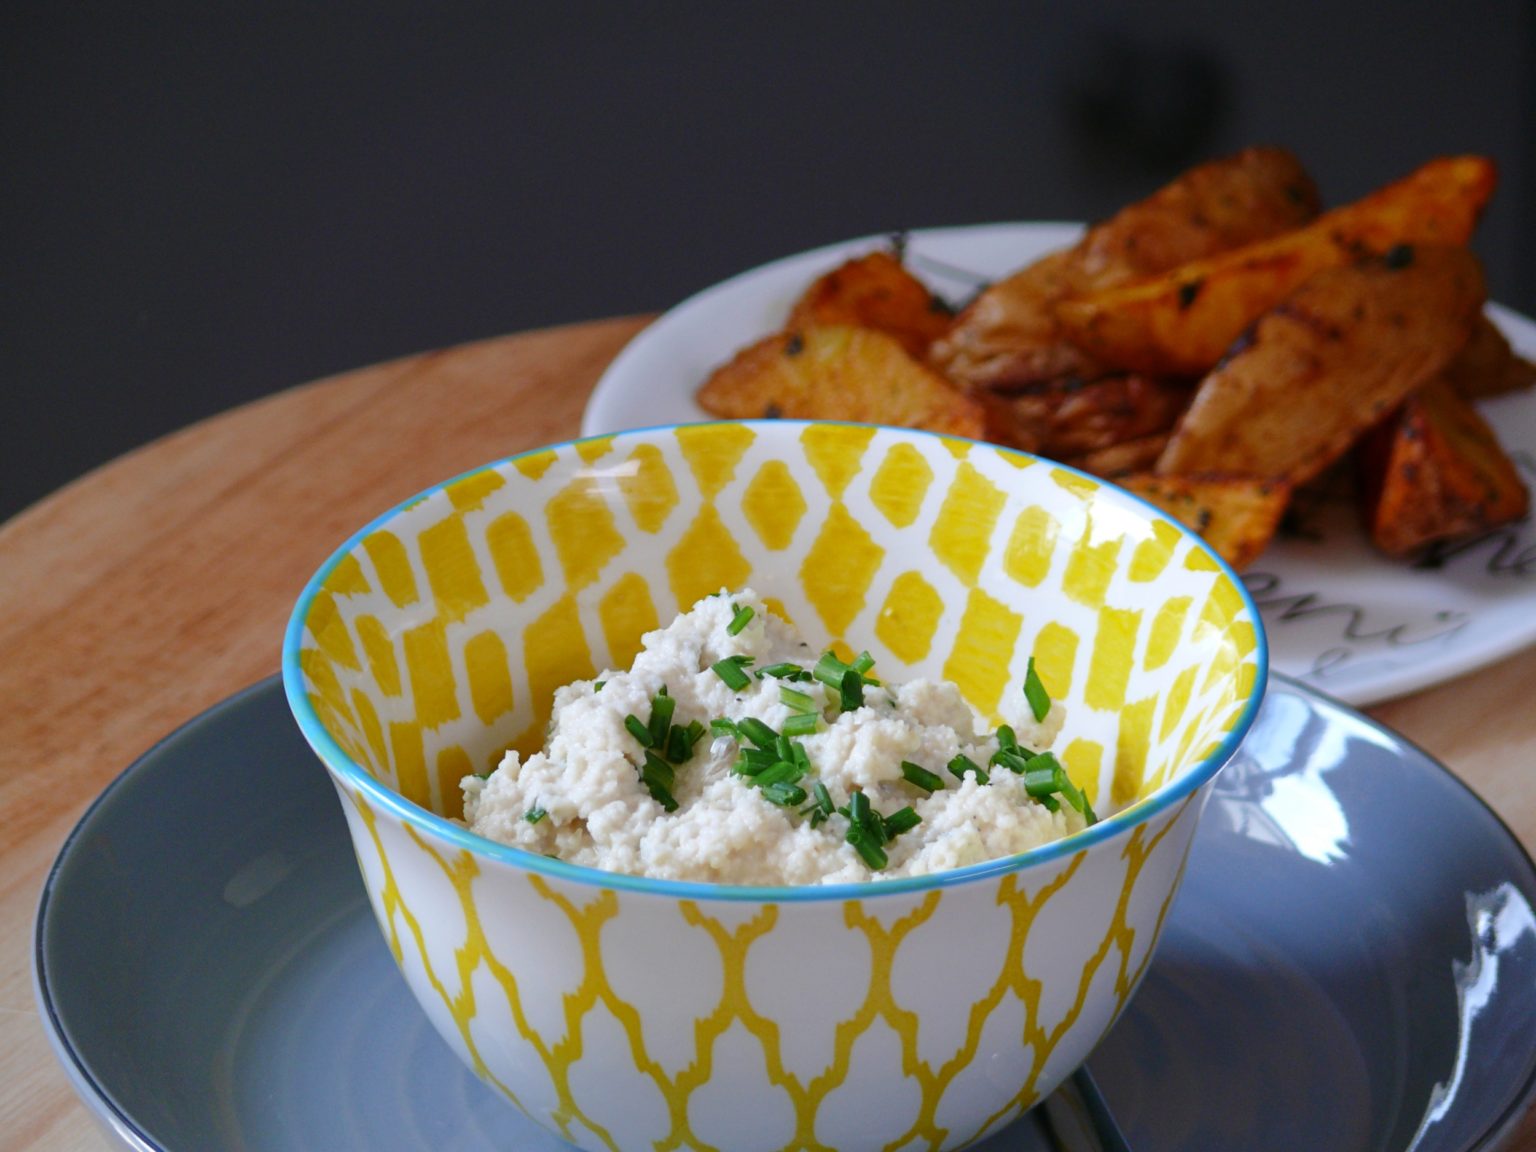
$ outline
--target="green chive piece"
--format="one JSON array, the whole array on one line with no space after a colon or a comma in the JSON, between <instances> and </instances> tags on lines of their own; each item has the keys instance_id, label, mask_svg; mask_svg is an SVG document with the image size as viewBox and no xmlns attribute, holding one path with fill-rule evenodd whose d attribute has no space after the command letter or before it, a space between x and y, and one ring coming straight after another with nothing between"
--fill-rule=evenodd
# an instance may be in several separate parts
<instances>
[{"instance_id":1,"label":"green chive piece","mask_svg":"<svg viewBox=\"0 0 1536 1152\"><path fill-rule=\"evenodd\" d=\"M794 807L805 802L807 795L804 789L789 781L778 781L762 786L761 791L765 798L775 805L782 807Z\"/></svg>"},{"instance_id":2,"label":"green chive piece","mask_svg":"<svg viewBox=\"0 0 1536 1152\"><path fill-rule=\"evenodd\" d=\"M813 712L794 715L784 722L782 733L787 736L806 736L815 734L818 729L820 718L819 714Z\"/></svg>"},{"instance_id":3,"label":"green chive piece","mask_svg":"<svg viewBox=\"0 0 1536 1152\"><path fill-rule=\"evenodd\" d=\"M539 806L534 806L526 811L524 815L524 820L532 825L541 822L547 815L547 811L543 808Z\"/></svg>"},{"instance_id":4,"label":"green chive piece","mask_svg":"<svg viewBox=\"0 0 1536 1152\"><path fill-rule=\"evenodd\" d=\"M1058 766L1055 771L1058 790L1072 807L1084 816L1087 826L1097 822L1097 818L1085 796L1070 779L1064 769Z\"/></svg>"},{"instance_id":5,"label":"green chive piece","mask_svg":"<svg viewBox=\"0 0 1536 1152\"><path fill-rule=\"evenodd\" d=\"M898 835L914 828L921 822L921 818L912 807L907 806L884 818L884 830L888 839L893 839Z\"/></svg>"},{"instance_id":6,"label":"green chive piece","mask_svg":"<svg viewBox=\"0 0 1536 1152\"><path fill-rule=\"evenodd\" d=\"M811 674L801 666L790 662L782 662L764 667L756 673L759 679L770 677L795 681L803 681L812 679Z\"/></svg>"},{"instance_id":7,"label":"green chive piece","mask_svg":"<svg viewBox=\"0 0 1536 1152\"><path fill-rule=\"evenodd\" d=\"M1036 799L1052 813L1059 811L1060 807L1059 801L1052 795L1047 794L1036 798Z\"/></svg>"},{"instance_id":8,"label":"green chive piece","mask_svg":"<svg viewBox=\"0 0 1536 1152\"><path fill-rule=\"evenodd\" d=\"M755 777L755 783L760 787L766 787L774 783L783 782L795 783L801 778L802 774L798 766L789 761L781 760L776 762Z\"/></svg>"},{"instance_id":9,"label":"green chive piece","mask_svg":"<svg viewBox=\"0 0 1536 1152\"><path fill-rule=\"evenodd\" d=\"M820 707L812 697L805 693L781 684L779 692L780 701L797 713L812 713L820 711Z\"/></svg>"},{"instance_id":10,"label":"green chive piece","mask_svg":"<svg viewBox=\"0 0 1536 1152\"><path fill-rule=\"evenodd\" d=\"M840 703L842 712L856 711L864 705L864 682L862 676L850 667L844 674L839 686L841 699Z\"/></svg>"},{"instance_id":11,"label":"green chive piece","mask_svg":"<svg viewBox=\"0 0 1536 1152\"><path fill-rule=\"evenodd\" d=\"M715 737L739 738L740 734L734 722L725 717L718 717L710 719L709 730Z\"/></svg>"},{"instance_id":12,"label":"green chive piece","mask_svg":"<svg viewBox=\"0 0 1536 1152\"><path fill-rule=\"evenodd\" d=\"M594 682L594 693L602 691L606 683L606 680L598 680Z\"/></svg>"},{"instance_id":13,"label":"green chive piece","mask_svg":"<svg viewBox=\"0 0 1536 1152\"><path fill-rule=\"evenodd\" d=\"M728 635L735 637L740 634L755 615L754 609L749 606L743 607L737 606L733 601L732 607L734 614L732 619L727 628Z\"/></svg>"},{"instance_id":14,"label":"green chive piece","mask_svg":"<svg viewBox=\"0 0 1536 1152\"><path fill-rule=\"evenodd\" d=\"M1056 769L1049 767L1027 769L1023 774L1025 788L1027 793L1034 798L1039 798L1050 795L1058 790L1056 779Z\"/></svg>"},{"instance_id":15,"label":"green chive piece","mask_svg":"<svg viewBox=\"0 0 1536 1152\"><path fill-rule=\"evenodd\" d=\"M984 769L962 753L953 758L947 765L948 770L959 779L963 780L966 772L973 773L978 783L983 784L989 783L989 777Z\"/></svg>"},{"instance_id":16,"label":"green chive piece","mask_svg":"<svg viewBox=\"0 0 1536 1152\"><path fill-rule=\"evenodd\" d=\"M938 775L914 763L907 761L902 761L901 766L902 776L909 782L929 793L944 789L943 779Z\"/></svg>"},{"instance_id":17,"label":"green chive piece","mask_svg":"<svg viewBox=\"0 0 1536 1152\"><path fill-rule=\"evenodd\" d=\"M778 736L766 723L755 717L750 717L737 722L737 727L740 732L760 748L772 750L775 746Z\"/></svg>"},{"instance_id":18,"label":"green chive piece","mask_svg":"<svg viewBox=\"0 0 1536 1152\"><path fill-rule=\"evenodd\" d=\"M649 722L649 728L652 739L650 746L660 748L665 747L677 703L667 693L664 685L660 692L652 699L652 710Z\"/></svg>"},{"instance_id":19,"label":"green chive piece","mask_svg":"<svg viewBox=\"0 0 1536 1152\"><path fill-rule=\"evenodd\" d=\"M675 764L685 763L692 755L692 740L689 735L688 729L675 725L670 728L667 739L665 754L668 760Z\"/></svg>"},{"instance_id":20,"label":"green chive piece","mask_svg":"<svg viewBox=\"0 0 1536 1152\"><path fill-rule=\"evenodd\" d=\"M872 655L866 650L860 652L850 666L854 670L863 676L873 668L875 661Z\"/></svg>"},{"instance_id":21,"label":"green chive piece","mask_svg":"<svg viewBox=\"0 0 1536 1152\"><path fill-rule=\"evenodd\" d=\"M740 749L738 758L732 769L739 774L754 777L777 762L778 758L774 751L755 748L744 747Z\"/></svg>"},{"instance_id":22,"label":"green chive piece","mask_svg":"<svg viewBox=\"0 0 1536 1152\"><path fill-rule=\"evenodd\" d=\"M845 673L849 670L849 666L843 663L830 649L822 655L813 669L813 677L832 688L839 691L843 683Z\"/></svg>"},{"instance_id":23,"label":"green chive piece","mask_svg":"<svg viewBox=\"0 0 1536 1152\"><path fill-rule=\"evenodd\" d=\"M1018 748L1016 734L1013 728L1006 724L999 726L996 732L996 738L1000 749L1007 751L1014 751Z\"/></svg>"},{"instance_id":24,"label":"green chive piece","mask_svg":"<svg viewBox=\"0 0 1536 1152\"><path fill-rule=\"evenodd\" d=\"M675 780L675 774L672 766L648 749L645 754L645 762L640 771L640 776L652 798L662 805L665 811L670 812L675 811L679 805L670 792Z\"/></svg>"},{"instance_id":25,"label":"green chive piece","mask_svg":"<svg viewBox=\"0 0 1536 1152\"><path fill-rule=\"evenodd\" d=\"M774 748L781 760L793 762L794 758L792 743L790 737L781 733L775 738Z\"/></svg>"},{"instance_id":26,"label":"green chive piece","mask_svg":"<svg viewBox=\"0 0 1536 1152\"><path fill-rule=\"evenodd\" d=\"M624 725L631 735L640 743L643 748L652 748L655 742L649 727L632 713L624 718Z\"/></svg>"},{"instance_id":27,"label":"green chive piece","mask_svg":"<svg viewBox=\"0 0 1536 1152\"><path fill-rule=\"evenodd\" d=\"M808 754L802 745L797 741L791 741L791 747L792 757L797 764L808 774L811 770L811 763Z\"/></svg>"},{"instance_id":28,"label":"green chive piece","mask_svg":"<svg viewBox=\"0 0 1536 1152\"><path fill-rule=\"evenodd\" d=\"M1034 657L1030 656L1028 660L1023 690L1036 721L1043 721L1050 710L1051 700L1036 671Z\"/></svg>"},{"instance_id":29,"label":"green chive piece","mask_svg":"<svg viewBox=\"0 0 1536 1152\"><path fill-rule=\"evenodd\" d=\"M821 781L817 780L812 783L812 791L818 811L822 814L823 818L831 816L835 810L830 794L825 786Z\"/></svg>"},{"instance_id":30,"label":"green chive piece","mask_svg":"<svg viewBox=\"0 0 1536 1152\"><path fill-rule=\"evenodd\" d=\"M749 686L750 678L743 668L751 662L751 657L739 655L726 658L712 665L712 671L734 691L741 691Z\"/></svg>"},{"instance_id":31,"label":"green chive piece","mask_svg":"<svg viewBox=\"0 0 1536 1152\"><path fill-rule=\"evenodd\" d=\"M855 791L850 794L847 815L852 822L862 825L868 820L871 808L868 798L862 791Z\"/></svg>"},{"instance_id":32,"label":"green chive piece","mask_svg":"<svg viewBox=\"0 0 1536 1152\"><path fill-rule=\"evenodd\" d=\"M1018 774L1022 774L1027 771L1029 762L1034 758L1034 754L1022 748L1011 750L1000 749L992 757L990 763L995 766L1003 766Z\"/></svg>"},{"instance_id":33,"label":"green chive piece","mask_svg":"<svg viewBox=\"0 0 1536 1152\"><path fill-rule=\"evenodd\" d=\"M888 865L888 857L884 850L861 824L850 823L844 838L855 850L872 871L881 871Z\"/></svg>"}]
</instances>

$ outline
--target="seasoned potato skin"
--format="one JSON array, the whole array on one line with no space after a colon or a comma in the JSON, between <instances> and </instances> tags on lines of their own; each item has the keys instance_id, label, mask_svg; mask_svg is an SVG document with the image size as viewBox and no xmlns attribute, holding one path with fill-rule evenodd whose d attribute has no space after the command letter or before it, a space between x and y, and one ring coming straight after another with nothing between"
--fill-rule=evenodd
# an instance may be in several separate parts
<instances>
[{"instance_id":1,"label":"seasoned potato skin","mask_svg":"<svg viewBox=\"0 0 1536 1152\"><path fill-rule=\"evenodd\" d=\"M1391 555L1402 555L1434 541L1491 528L1523 518L1530 509L1529 493L1511 459L1502 451L1491 428L1443 375L1408 398L1397 412L1365 438L1358 453L1365 525L1376 547Z\"/></svg>"},{"instance_id":2,"label":"seasoned potato skin","mask_svg":"<svg viewBox=\"0 0 1536 1152\"><path fill-rule=\"evenodd\" d=\"M1493 190L1497 179L1493 163L1481 156L1441 158L1353 203L1329 212L1302 228L1178 267L1161 275L1061 301L1056 313L1063 332L1092 359L1121 369L1156 374L1197 375L1210 369L1243 332L1315 274L1356 260L1364 253L1383 253L1400 245L1465 245Z\"/></svg>"},{"instance_id":3,"label":"seasoned potato skin","mask_svg":"<svg viewBox=\"0 0 1536 1152\"><path fill-rule=\"evenodd\" d=\"M897 339L913 358L923 359L931 343L946 333L953 319L948 309L889 251L876 251L844 263L815 280L794 306L786 326L790 331L825 326L845 326L877 329Z\"/></svg>"},{"instance_id":4,"label":"seasoned potato skin","mask_svg":"<svg viewBox=\"0 0 1536 1152\"><path fill-rule=\"evenodd\" d=\"M1477 400L1516 391L1529 390L1536 382L1536 366L1516 355L1506 337L1486 316L1479 316L1466 345L1445 369L1443 375L1448 384L1464 399Z\"/></svg>"},{"instance_id":5,"label":"seasoned potato skin","mask_svg":"<svg viewBox=\"0 0 1536 1152\"><path fill-rule=\"evenodd\" d=\"M778 333L746 348L713 373L697 395L700 405L713 415L736 419L771 417L838 420L919 428L952 435L980 438L986 429L983 405L910 356L895 338L874 329L828 326Z\"/></svg>"},{"instance_id":6,"label":"seasoned potato skin","mask_svg":"<svg viewBox=\"0 0 1536 1152\"><path fill-rule=\"evenodd\" d=\"M1290 487L1282 481L1242 474L1205 473L1168 476L1143 473L1119 478L1116 483L1157 506L1202 536L1233 568L1241 571L1256 559L1276 533L1289 499Z\"/></svg>"},{"instance_id":7,"label":"seasoned potato skin","mask_svg":"<svg viewBox=\"0 0 1536 1152\"><path fill-rule=\"evenodd\" d=\"M1047 256L987 289L963 311L947 335L935 344L930 359L944 374L968 387L1008 391L1067 376L1090 379L1105 372L1095 357L1065 339L1055 316L1057 303L1069 297L1104 290L1293 229L1316 217L1319 207L1318 191L1295 156L1278 148L1251 148L1232 156L1199 165L1158 191L1091 228L1074 248Z\"/></svg>"},{"instance_id":8,"label":"seasoned potato skin","mask_svg":"<svg viewBox=\"0 0 1536 1152\"><path fill-rule=\"evenodd\" d=\"M1465 345L1485 296L1482 274L1476 260L1465 248L1432 246L1400 251L1389 259L1372 259L1319 272L1255 324L1252 334L1203 381L1158 463L1157 473L1241 472L1276 477L1294 486L1306 482L1343 454L1357 438L1442 369Z\"/></svg>"},{"instance_id":9,"label":"seasoned potato skin","mask_svg":"<svg viewBox=\"0 0 1536 1152\"><path fill-rule=\"evenodd\" d=\"M1012 396L993 396L989 404L988 436L998 442L1061 459L1076 457L1170 430L1188 405L1193 391L1192 383L1131 374L1112 376L1086 383L1071 378Z\"/></svg>"}]
</instances>

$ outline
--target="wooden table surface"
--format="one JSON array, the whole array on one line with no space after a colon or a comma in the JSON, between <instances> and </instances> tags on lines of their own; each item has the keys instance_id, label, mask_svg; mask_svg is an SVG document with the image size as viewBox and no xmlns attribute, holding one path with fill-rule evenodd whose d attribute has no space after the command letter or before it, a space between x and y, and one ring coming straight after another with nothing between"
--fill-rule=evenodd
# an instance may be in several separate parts
<instances>
[{"instance_id":1,"label":"wooden table surface","mask_svg":"<svg viewBox=\"0 0 1536 1152\"><path fill-rule=\"evenodd\" d=\"M162 736L237 690L278 671L282 631L298 592L319 564L358 526L430 484L494 458L575 435L588 392L604 367L645 320L621 319L528 333L422 355L299 387L185 429L103 467L0 526L0 894L0 1150L102 1149L108 1146L56 1063L35 1011L30 970L33 917L47 868L84 808L125 766ZM1529 849L1536 844L1536 648L1466 677L1368 710L1448 764L1480 793ZM1536 1116L1532 1112L1510 1147L1536 1152Z\"/></svg>"}]
</instances>

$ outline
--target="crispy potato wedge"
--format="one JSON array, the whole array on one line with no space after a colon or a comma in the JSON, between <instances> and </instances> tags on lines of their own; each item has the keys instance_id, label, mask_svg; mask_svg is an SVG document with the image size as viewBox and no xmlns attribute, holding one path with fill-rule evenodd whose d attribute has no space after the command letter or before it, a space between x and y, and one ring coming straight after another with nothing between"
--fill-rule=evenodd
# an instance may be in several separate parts
<instances>
[{"instance_id":1,"label":"crispy potato wedge","mask_svg":"<svg viewBox=\"0 0 1536 1152\"><path fill-rule=\"evenodd\" d=\"M1070 379L1010 396L993 396L988 406L988 438L1058 459L1096 452L1171 429L1190 402L1194 390L1190 382L1135 375L1110 376L1086 384Z\"/></svg>"},{"instance_id":2,"label":"crispy potato wedge","mask_svg":"<svg viewBox=\"0 0 1536 1152\"><path fill-rule=\"evenodd\" d=\"M750 346L712 374L698 393L699 402L709 413L726 418L784 417L802 419L826 419L905 426L978 439L986 430L982 404L909 355L894 337L872 329L837 325L779 333Z\"/></svg>"},{"instance_id":3,"label":"crispy potato wedge","mask_svg":"<svg viewBox=\"0 0 1536 1152\"><path fill-rule=\"evenodd\" d=\"M1065 457L1062 462L1102 478L1114 479L1138 472L1150 472L1163 452L1170 437L1165 431L1126 441L1079 455Z\"/></svg>"},{"instance_id":4,"label":"crispy potato wedge","mask_svg":"<svg viewBox=\"0 0 1536 1152\"><path fill-rule=\"evenodd\" d=\"M1244 569L1263 551L1277 530L1289 499L1290 487L1283 482L1249 475L1214 473L1169 476L1143 473L1119 478L1116 483L1158 507L1199 534L1235 569Z\"/></svg>"},{"instance_id":5,"label":"crispy potato wedge","mask_svg":"<svg viewBox=\"0 0 1536 1152\"><path fill-rule=\"evenodd\" d=\"M885 251L876 251L846 262L815 280L794 306L785 328L797 331L818 326L844 326L874 328L895 337L912 356L922 360L930 344L948 330L952 319L949 309L892 254Z\"/></svg>"},{"instance_id":6,"label":"crispy potato wedge","mask_svg":"<svg viewBox=\"0 0 1536 1152\"><path fill-rule=\"evenodd\" d=\"M1297 486L1322 471L1365 431L1441 370L1465 345L1485 295L1477 260L1463 247L1426 246L1319 272L1255 325L1250 337L1203 381L1156 467L1158 474L1236 472L1272 476Z\"/></svg>"},{"instance_id":7,"label":"crispy potato wedge","mask_svg":"<svg viewBox=\"0 0 1536 1152\"><path fill-rule=\"evenodd\" d=\"M1055 317L1056 303L1069 296L1106 289L1295 228L1318 215L1318 191L1298 161L1289 152L1274 148L1253 148L1191 169L1169 185L1091 228L1075 247L1048 256L990 287L966 308L945 337L935 344L930 360L950 378L970 387L1008 391L1043 381L1074 375L1087 379L1104 373L1098 363L1063 337Z\"/></svg>"},{"instance_id":8,"label":"crispy potato wedge","mask_svg":"<svg viewBox=\"0 0 1536 1152\"><path fill-rule=\"evenodd\" d=\"M1401 408L1363 441L1359 454L1366 526L1376 547L1392 555L1401 555L1436 540L1487 529L1522 518L1529 510L1529 493L1516 468L1485 421L1442 375L1407 399Z\"/></svg>"},{"instance_id":9,"label":"crispy potato wedge","mask_svg":"<svg viewBox=\"0 0 1536 1152\"><path fill-rule=\"evenodd\" d=\"M1468 400L1476 400L1515 391L1529 390L1536 382L1536 366L1516 355L1502 332L1485 316L1479 316L1466 345L1442 373L1446 380L1461 397Z\"/></svg>"},{"instance_id":10,"label":"crispy potato wedge","mask_svg":"<svg viewBox=\"0 0 1536 1152\"><path fill-rule=\"evenodd\" d=\"M1362 252L1383 253L1400 245L1464 245L1495 186L1495 169L1485 157L1467 156L1434 160L1404 179L1324 215L1301 229L1185 265L1149 279L1062 301L1056 311L1063 332L1095 360L1127 370L1156 374L1193 375L1209 370L1244 331L1316 273L1357 260Z\"/></svg>"}]
</instances>

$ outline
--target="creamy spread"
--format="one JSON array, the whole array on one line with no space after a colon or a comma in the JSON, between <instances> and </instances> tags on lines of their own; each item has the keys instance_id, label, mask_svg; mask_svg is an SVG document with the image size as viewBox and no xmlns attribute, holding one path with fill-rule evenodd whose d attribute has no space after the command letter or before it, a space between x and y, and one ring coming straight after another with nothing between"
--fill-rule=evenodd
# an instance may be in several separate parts
<instances>
[{"instance_id":1,"label":"creamy spread","mask_svg":"<svg viewBox=\"0 0 1536 1152\"><path fill-rule=\"evenodd\" d=\"M558 689L545 749L524 759L511 750L489 777L464 779L465 820L475 834L596 869L660 878L739 885L808 885L928 874L1016 854L1079 830L1092 818L1091 809L1048 752L1064 717L1039 688L1009 692L1001 710L1008 727L989 730L952 683L918 679L899 684L884 682L866 657L848 663L813 649L749 589L705 598L669 626L647 634L632 667Z\"/></svg>"}]
</instances>

